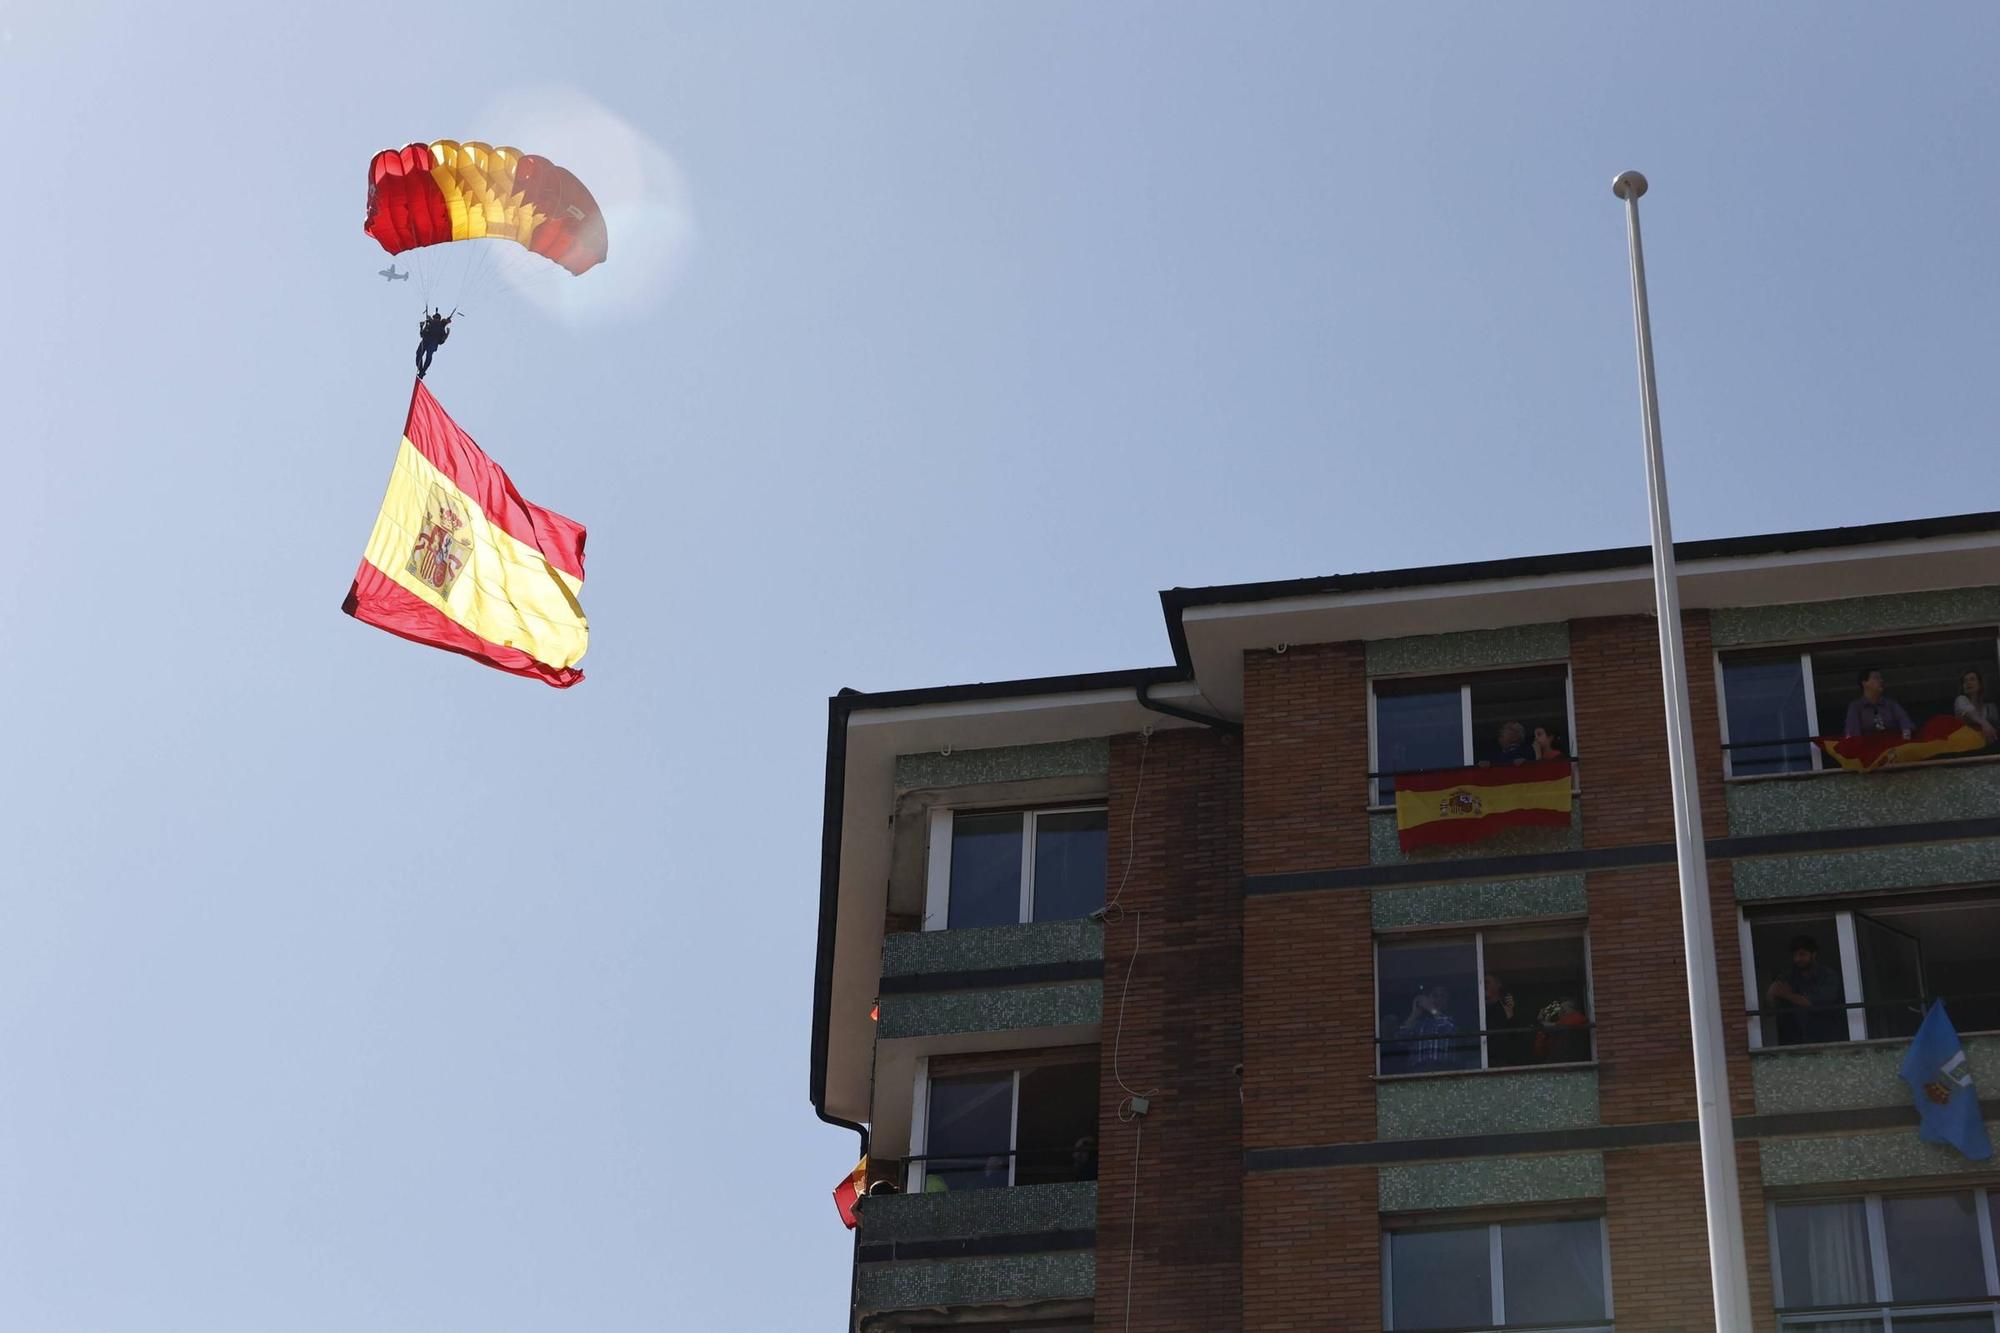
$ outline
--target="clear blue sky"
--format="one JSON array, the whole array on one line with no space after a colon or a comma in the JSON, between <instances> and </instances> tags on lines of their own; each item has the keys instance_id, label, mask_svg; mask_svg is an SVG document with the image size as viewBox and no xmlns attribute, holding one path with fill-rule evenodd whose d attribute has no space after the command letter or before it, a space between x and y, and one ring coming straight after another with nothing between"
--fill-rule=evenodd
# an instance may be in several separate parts
<instances>
[{"instance_id":1,"label":"clear blue sky","mask_svg":"<svg viewBox=\"0 0 2000 1333\"><path fill-rule=\"evenodd\" d=\"M1996 23L1991 7L1119 5L105 5L0 3L0 101L13 219L0 287L5 523L1 525L0 1324L38 1331L836 1329L850 1251L827 1198L855 1143L812 1119L805 1093L825 708L828 693L1165 663L1157 588L1642 542L1646 531L1617 170L1643 169L1668 454L1680 536L1714 536L1994 507ZM407 393L416 295L373 277L383 258L360 232L367 155L414 138L502 136L480 119L587 97L679 165L695 230L672 288L566 320L518 303L472 311L430 382L529 495L590 525L590 679L564 694L395 640L337 613L386 480Z\"/></svg>"}]
</instances>

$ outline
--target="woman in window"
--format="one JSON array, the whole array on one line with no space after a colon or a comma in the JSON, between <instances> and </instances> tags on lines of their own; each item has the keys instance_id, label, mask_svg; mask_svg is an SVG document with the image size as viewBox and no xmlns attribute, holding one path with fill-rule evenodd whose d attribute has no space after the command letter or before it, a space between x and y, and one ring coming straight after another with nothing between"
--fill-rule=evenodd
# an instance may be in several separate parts
<instances>
[{"instance_id":1,"label":"woman in window","mask_svg":"<svg viewBox=\"0 0 2000 1333\"><path fill-rule=\"evenodd\" d=\"M1562 760L1568 758L1554 735L1548 727L1539 725L1534 728L1532 739L1533 754L1536 760Z\"/></svg>"},{"instance_id":2,"label":"woman in window","mask_svg":"<svg viewBox=\"0 0 2000 1333\"><path fill-rule=\"evenodd\" d=\"M2000 706L1985 696L1982 675L1977 670L1964 672L1961 683L1961 692L1954 702L1954 714L1968 725L1980 729L1989 747L2000 739Z\"/></svg>"}]
</instances>

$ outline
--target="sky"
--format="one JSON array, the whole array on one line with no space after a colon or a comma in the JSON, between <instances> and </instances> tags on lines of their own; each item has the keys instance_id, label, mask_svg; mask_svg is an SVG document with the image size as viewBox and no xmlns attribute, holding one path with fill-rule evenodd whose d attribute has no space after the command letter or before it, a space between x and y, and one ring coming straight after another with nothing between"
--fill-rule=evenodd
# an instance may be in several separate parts
<instances>
[{"instance_id":1,"label":"sky","mask_svg":"<svg viewBox=\"0 0 2000 1333\"><path fill-rule=\"evenodd\" d=\"M830 694L1168 663L1158 589L1643 543L1647 526L1618 170L1641 169L1666 450L1678 536L1712 537L2000 508L1991 407L2000 10L1975 6L726 3L233 6L0 0L0 120L15 211L0 277L0 674L0 1324L42 1333L838 1329L851 1250L829 1200L857 1145L811 1114L807 1085L826 701ZM610 261L559 294L502 287L470 301L428 384L532 499L589 525L587 681L560 692L365 628L338 612L388 477L408 394L419 291L374 276L386 258L360 230L374 151L436 137L511 142L598 176L613 223Z\"/></svg>"}]
</instances>

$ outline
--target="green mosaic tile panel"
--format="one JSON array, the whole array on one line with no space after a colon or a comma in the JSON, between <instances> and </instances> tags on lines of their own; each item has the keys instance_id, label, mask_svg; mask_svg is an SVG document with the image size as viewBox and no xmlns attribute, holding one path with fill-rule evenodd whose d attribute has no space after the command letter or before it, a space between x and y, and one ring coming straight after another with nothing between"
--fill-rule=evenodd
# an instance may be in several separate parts
<instances>
[{"instance_id":1,"label":"green mosaic tile panel","mask_svg":"<svg viewBox=\"0 0 2000 1333\"><path fill-rule=\"evenodd\" d=\"M1094 980L1060 984L957 992L886 995L881 997L877 1036L881 1040L1095 1024L1102 1020L1102 983Z\"/></svg>"},{"instance_id":2,"label":"green mosaic tile panel","mask_svg":"<svg viewBox=\"0 0 2000 1333\"><path fill-rule=\"evenodd\" d=\"M1371 641L1365 646L1368 675L1445 674L1529 663L1567 660L1570 651L1569 628L1566 621Z\"/></svg>"},{"instance_id":3,"label":"green mosaic tile panel","mask_svg":"<svg viewBox=\"0 0 2000 1333\"><path fill-rule=\"evenodd\" d=\"M1511 880L1468 882L1377 889L1372 892L1372 924L1378 929L1436 926L1467 922L1585 915L1588 906L1583 873L1523 877Z\"/></svg>"},{"instance_id":4,"label":"green mosaic tile panel","mask_svg":"<svg viewBox=\"0 0 2000 1333\"><path fill-rule=\"evenodd\" d=\"M1904 1041L1793 1049L1764 1050L1752 1053L1751 1066L1758 1114L1771 1114L1908 1105L1912 1099L1908 1088L1896 1074L1908 1046ZM1983 1077L1984 1086L2000 1086L2000 1036L1969 1036L1963 1042L1976 1081Z\"/></svg>"},{"instance_id":5,"label":"green mosaic tile panel","mask_svg":"<svg viewBox=\"0 0 2000 1333\"><path fill-rule=\"evenodd\" d=\"M1912 1127L1906 1130L1833 1137L1765 1140L1759 1144L1761 1176L1766 1187L1820 1185L1902 1178L1963 1175L1990 1172L1992 1163L1969 1161L1951 1147L1924 1143ZM2000 1141L2000 1126L1989 1122L1989 1133Z\"/></svg>"},{"instance_id":6,"label":"green mosaic tile panel","mask_svg":"<svg viewBox=\"0 0 2000 1333\"><path fill-rule=\"evenodd\" d=\"M1710 612L1711 638L1717 649L1746 644L1795 642L1878 632L1889 633L2000 620L2000 586L1980 587L1863 597L1750 608L1716 608Z\"/></svg>"},{"instance_id":7,"label":"green mosaic tile panel","mask_svg":"<svg viewBox=\"0 0 2000 1333\"><path fill-rule=\"evenodd\" d=\"M894 768L894 785L897 790L944 788L1084 775L1101 776L1109 774L1110 750L1108 737L1044 744L957 750L948 755L933 752L897 756Z\"/></svg>"},{"instance_id":8,"label":"green mosaic tile panel","mask_svg":"<svg viewBox=\"0 0 2000 1333\"><path fill-rule=\"evenodd\" d=\"M859 1306L865 1311L1006 1304L1036 1301L1091 1298L1095 1291L1095 1255L1090 1250L1058 1253L942 1261L925 1261L862 1266L858 1281Z\"/></svg>"},{"instance_id":9,"label":"green mosaic tile panel","mask_svg":"<svg viewBox=\"0 0 2000 1333\"><path fill-rule=\"evenodd\" d=\"M2000 762L1954 762L1862 773L1830 772L1799 779L1731 783L1727 790L1730 833L1735 836L1880 826L2000 816Z\"/></svg>"},{"instance_id":10,"label":"green mosaic tile panel","mask_svg":"<svg viewBox=\"0 0 2000 1333\"><path fill-rule=\"evenodd\" d=\"M1413 1212L1598 1198L1605 1196L1602 1154L1585 1153L1463 1160L1381 1167L1378 1176L1379 1208L1384 1212Z\"/></svg>"},{"instance_id":11,"label":"green mosaic tile panel","mask_svg":"<svg viewBox=\"0 0 2000 1333\"><path fill-rule=\"evenodd\" d=\"M1386 1081L1377 1084L1379 1139L1399 1139L1577 1128L1599 1123L1598 1075L1594 1069L1552 1071L1522 1070Z\"/></svg>"},{"instance_id":12,"label":"green mosaic tile panel","mask_svg":"<svg viewBox=\"0 0 2000 1333\"><path fill-rule=\"evenodd\" d=\"M1505 831L1485 841L1423 850L1415 854L1404 854L1398 843L1395 812L1376 811L1369 814L1370 852L1371 862L1378 865L1443 862L1476 858L1534 854L1583 848L1582 804L1580 800L1573 805L1571 825L1568 830L1553 828L1519 828Z\"/></svg>"},{"instance_id":13,"label":"green mosaic tile panel","mask_svg":"<svg viewBox=\"0 0 2000 1333\"><path fill-rule=\"evenodd\" d=\"M1736 860L1733 883L1738 900L1746 902L2000 881L2000 839L1973 839L1965 841Z\"/></svg>"},{"instance_id":14,"label":"green mosaic tile panel","mask_svg":"<svg viewBox=\"0 0 2000 1333\"><path fill-rule=\"evenodd\" d=\"M884 938L882 976L894 977L983 970L1039 964L1103 959L1103 925L1084 919L930 931L891 933Z\"/></svg>"},{"instance_id":15,"label":"green mosaic tile panel","mask_svg":"<svg viewBox=\"0 0 2000 1333\"><path fill-rule=\"evenodd\" d=\"M860 1238L863 1243L897 1242L1030 1234L1062 1230L1089 1230L1096 1226L1097 1184L1093 1181L926 1193L873 1195L860 1206Z\"/></svg>"}]
</instances>

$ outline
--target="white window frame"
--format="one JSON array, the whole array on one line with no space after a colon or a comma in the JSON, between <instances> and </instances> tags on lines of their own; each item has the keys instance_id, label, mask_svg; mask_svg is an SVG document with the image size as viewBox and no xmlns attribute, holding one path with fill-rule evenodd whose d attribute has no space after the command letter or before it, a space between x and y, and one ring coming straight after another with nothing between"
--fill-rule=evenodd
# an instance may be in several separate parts
<instances>
[{"instance_id":1,"label":"white window frame","mask_svg":"<svg viewBox=\"0 0 2000 1333\"><path fill-rule=\"evenodd\" d=\"M1033 922L1035 845L1038 820L1047 814L1105 813L1108 827L1108 802L1095 801L1075 804L1044 806L960 807L933 806L929 814L925 896L922 929L926 931L948 929L951 866L954 820L958 814L1017 814L1023 819L1019 899L1015 925Z\"/></svg>"},{"instance_id":2,"label":"white window frame","mask_svg":"<svg viewBox=\"0 0 2000 1333\"><path fill-rule=\"evenodd\" d=\"M1436 680L1440 686L1439 693L1445 693L1451 682L1456 681L1460 699L1462 758L1466 768L1476 764L1477 739L1472 730L1471 693L1474 678L1485 675L1500 675L1546 667L1563 668L1564 709L1568 732L1569 758L1574 761L1578 747L1574 704L1573 671L1568 660L1535 663L1524 663L1455 675L1435 675L1424 673L1370 677L1367 715L1368 749L1368 770L1372 775L1380 772L1376 687L1379 682ZM1368 778L1370 810L1393 810L1393 803L1383 803L1379 777ZM1572 792L1580 791L1580 779L1572 761Z\"/></svg>"},{"instance_id":3,"label":"white window frame","mask_svg":"<svg viewBox=\"0 0 2000 1333\"><path fill-rule=\"evenodd\" d=\"M1920 1189L1889 1195L1871 1193L1772 1201L1766 1204L1768 1247L1774 1303L1781 1333L1813 1329L1816 1325L1847 1320L1882 1320L1889 1333L1895 1333L1897 1319L1957 1314L2000 1314L2000 1268L1996 1262L1989 1193L1987 1186L1967 1186L1957 1189ZM1979 1298L1899 1309L1887 1308L1895 1302L1882 1204L1885 1197L1938 1197L1965 1193L1968 1188L1974 1196L1974 1207L1982 1248L1982 1265L1987 1290L1982 1311ZM1850 1203L1863 1202L1871 1252L1871 1276L1876 1290L1871 1303L1842 1308L1838 1313L1791 1315L1782 1313L1787 1303L1783 1289L1783 1266L1776 1221L1779 1209L1789 1204L1818 1203Z\"/></svg>"},{"instance_id":4,"label":"white window frame","mask_svg":"<svg viewBox=\"0 0 2000 1333\"><path fill-rule=\"evenodd\" d=\"M1814 648L1881 640L1892 645L1896 640L1914 637L1930 638L1949 635L1962 631L1975 638L1979 631L1994 628L1983 622L1968 625L1935 627L1911 631L1884 631L1827 637L1796 645L1800 659L1802 683L1808 710L1808 727L1817 727L1816 686L1812 657ZM1727 690L1723 659L1724 652L1734 653L1762 648L1777 649L1793 647L1792 643L1730 645L1728 649L1711 651L1722 744L1732 743L1728 725ZM1733 771L1733 751L1723 749L1724 781L1747 781L1804 776L1804 773L1748 774L1739 778ZM1826 762L1819 745L1808 745L1810 773L1845 771ZM1926 763L1973 763L1993 761L1995 756L1973 755L1930 760ZM1995 632L1995 657L2000 660L2000 631ZM1374 767L1371 747L1371 772Z\"/></svg>"},{"instance_id":5,"label":"white window frame","mask_svg":"<svg viewBox=\"0 0 2000 1333\"><path fill-rule=\"evenodd\" d=\"M1488 1327L1493 1333L1534 1333L1534 1326L1513 1327L1506 1323L1501 1231L1503 1227L1547 1221L1573 1221L1594 1220L1598 1222L1606 1314L1603 1324L1562 1325L1563 1333L1614 1333L1615 1311L1607 1222L1603 1214L1594 1217L1523 1217L1484 1224L1488 1232L1491 1323ZM1381 1260L1381 1283L1383 1303L1383 1327L1386 1333L1396 1333L1393 1305L1394 1291L1392 1276L1392 1239L1400 1229L1382 1231ZM1413 1228L1409 1230L1474 1230L1479 1224L1455 1227L1447 1223L1437 1227Z\"/></svg>"},{"instance_id":6,"label":"white window frame","mask_svg":"<svg viewBox=\"0 0 2000 1333\"><path fill-rule=\"evenodd\" d=\"M1863 909L1850 902L1806 900L1787 905L1775 917L1813 913L1834 919L1844 1003L1852 1007L1847 1010L1848 1042L1908 1040L1904 1038L1872 1038L1868 1036L1866 1003L1853 914ZM1767 1007L1754 956L1750 914L1741 906L1737 907L1739 958L1743 972L1746 1008L1747 1037L1749 1050L1784 1050L1788 1046L1764 1043L1763 1012ZM1966 905L1988 905L2000 911L2000 886L1988 886L1997 894L1993 899L1965 899Z\"/></svg>"},{"instance_id":7,"label":"white window frame","mask_svg":"<svg viewBox=\"0 0 2000 1333\"><path fill-rule=\"evenodd\" d=\"M1474 936L1475 954L1474 991L1481 1009L1480 1064L1476 1069L1442 1071L1438 1074L1478 1074L1552 1068L1575 1068L1598 1063L1597 1026L1589 926L1584 918L1559 918L1543 920L1487 922L1456 929L1419 928L1376 932L1371 951L1373 1007L1379 1008L1381 998L1380 981L1380 952L1383 944L1414 941L1451 941L1469 933ZM1574 923L1580 925L1577 937L1583 943L1585 1002L1590 1017L1590 1054L1587 1061L1552 1065L1513 1065L1496 1067L1489 1064L1488 1035L1484 1028L1485 937L1488 932L1543 928L1555 931ZM1410 1073L1384 1074L1381 1070L1382 1041L1374 1045L1374 1079L1391 1080L1437 1077L1431 1073Z\"/></svg>"},{"instance_id":8,"label":"white window frame","mask_svg":"<svg viewBox=\"0 0 2000 1333\"><path fill-rule=\"evenodd\" d=\"M928 1101L931 1083L928 1057L918 1057L914 1081L910 1139L912 1155L920 1159L928 1152ZM1022 1071L1018 1068L1011 1070L1010 1119L1008 1150L1008 1188L1014 1188L1018 1146L1018 1124ZM922 1159L910 1162L906 1175L905 1190L911 1193L924 1193L928 1163Z\"/></svg>"}]
</instances>

